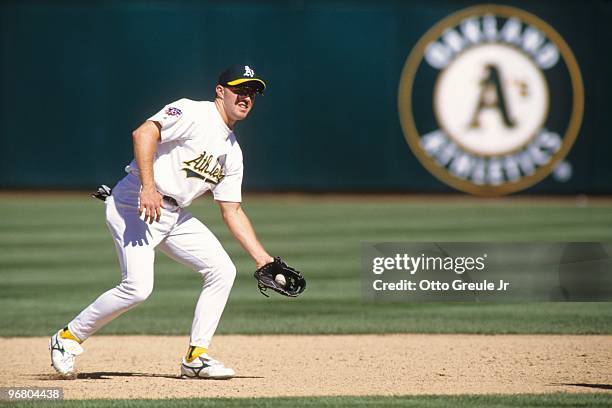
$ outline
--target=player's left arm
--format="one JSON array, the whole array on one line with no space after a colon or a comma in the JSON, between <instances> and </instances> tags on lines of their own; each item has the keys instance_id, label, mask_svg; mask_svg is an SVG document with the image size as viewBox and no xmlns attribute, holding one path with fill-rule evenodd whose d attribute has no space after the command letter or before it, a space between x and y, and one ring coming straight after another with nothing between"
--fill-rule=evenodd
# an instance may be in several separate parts
<instances>
[{"instance_id":1,"label":"player's left arm","mask_svg":"<svg viewBox=\"0 0 612 408\"><path fill-rule=\"evenodd\" d=\"M258 268L274 260L267 252L257 238L256 234L248 217L238 202L216 201L220 208L222 217L229 230L246 251L254 260Z\"/></svg>"}]
</instances>

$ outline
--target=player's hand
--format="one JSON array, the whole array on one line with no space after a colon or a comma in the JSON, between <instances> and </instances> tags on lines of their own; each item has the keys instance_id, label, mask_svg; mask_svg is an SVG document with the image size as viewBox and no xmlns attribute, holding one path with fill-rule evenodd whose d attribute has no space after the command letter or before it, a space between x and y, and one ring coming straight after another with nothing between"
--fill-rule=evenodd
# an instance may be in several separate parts
<instances>
[{"instance_id":1,"label":"player's hand","mask_svg":"<svg viewBox=\"0 0 612 408\"><path fill-rule=\"evenodd\" d=\"M258 269L264 266L269 263L274 261L274 258L269 255L266 254L266 255L256 261L256 269Z\"/></svg>"},{"instance_id":2,"label":"player's hand","mask_svg":"<svg viewBox=\"0 0 612 408\"><path fill-rule=\"evenodd\" d=\"M154 187L146 188L148 187L143 187L140 193L139 217L144 213L144 222L151 224L155 221L159 222L161 215L162 202L163 202L162 196Z\"/></svg>"}]
</instances>

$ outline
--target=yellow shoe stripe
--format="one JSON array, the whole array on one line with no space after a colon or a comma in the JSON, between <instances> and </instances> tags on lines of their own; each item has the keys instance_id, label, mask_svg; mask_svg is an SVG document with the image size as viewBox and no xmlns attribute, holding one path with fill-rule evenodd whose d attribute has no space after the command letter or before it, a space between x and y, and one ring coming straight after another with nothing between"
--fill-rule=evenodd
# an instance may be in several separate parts
<instances>
[{"instance_id":1,"label":"yellow shoe stripe","mask_svg":"<svg viewBox=\"0 0 612 408\"><path fill-rule=\"evenodd\" d=\"M68 327L65 328L60 331L60 332L59 336L64 339L70 339L75 341L79 343L80 345L81 341L77 337L72 334L68 328Z\"/></svg>"},{"instance_id":2,"label":"yellow shoe stripe","mask_svg":"<svg viewBox=\"0 0 612 408\"><path fill-rule=\"evenodd\" d=\"M185 358L187 362L191 362L199 356L206 353L207 349L203 347L193 346L189 346L187 353Z\"/></svg>"}]
</instances>

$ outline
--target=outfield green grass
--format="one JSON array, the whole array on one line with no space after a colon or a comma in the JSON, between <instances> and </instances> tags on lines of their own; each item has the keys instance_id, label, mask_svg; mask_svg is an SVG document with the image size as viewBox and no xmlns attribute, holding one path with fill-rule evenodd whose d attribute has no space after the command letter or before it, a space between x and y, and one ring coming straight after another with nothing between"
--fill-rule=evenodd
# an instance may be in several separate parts
<instances>
[{"instance_id":1,"label":"outfield green grass","mask_svg":"<svg viewBox=\"0 0 612 408\"><path fill-rule=\"evenodd\" d=\"M269 398L247 399L242 398L228 399L195 399L169 400L99 400L67 401L62 403L62 407L75 408L100 408L113 407L129 408L152 407L166 407L170 405L174 408L189 407L249 407L266 408L325 407L427 407L487 407L491 408L534 407L542 408L575 407L609 407L612 403L612 394L569 394L557 393L541 395L493 395L439 396L408 396L386 397L329 397L303 398ZM27 403L10 403L5 405L10 406L45 408L57 406L57 402L47 402L40 401Z\"/></svg>"},{"instance_id":2,"label":"outfield green grass","mask_svg":"<svg viewBox=\"0 0 612 408\"><path fill-rule=\"evenodd\" d=\"M260 295L252 276L253 264L226 230L212 201L200 199L190 210L214 231L235 261L239 274L218 333L370 333L393 332L450 333L612 333L612 303L553 303L509 304L473 303L409 303L375 304L362 302L360 280L360 242L376 241L612 241L612 204L576 206L565 203L513 201L455 201L441 197L430 203L415 201L363 199L355 201L320 197L303 200L287 197L247 196L244 206L251 218L262 242L272 254L280 255L303 271L308 279L308 289L299 299L287 299L276 296L267 299ZM120 276L112 241L104 223L103 204L84 195L0 195L0 336L47 335L63 325L104 291L117 284ZM108 325L101 334L187 334L191 326L192 313L199 291L200 279L197 274L159 254L157 258L155 292L145 303Z\"/></svg>"}]
</instances>

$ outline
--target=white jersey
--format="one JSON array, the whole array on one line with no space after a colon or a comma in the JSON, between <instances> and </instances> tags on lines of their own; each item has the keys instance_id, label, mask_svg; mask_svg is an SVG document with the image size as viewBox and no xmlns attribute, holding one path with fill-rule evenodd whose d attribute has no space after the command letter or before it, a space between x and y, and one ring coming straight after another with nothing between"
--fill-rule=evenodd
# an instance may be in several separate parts
<instances>
[{"instance_id":1,"label":"white jersey","mask_svg":"<svg viewBox=\"0 0 612 408\"><path fill-rule=\"evenodd\" d=\"M214 103L206 101L195 101L187 99L181 99L166 106L148 120L161 123L161 140L158 146L154 161L154 177L157 189L162 194L174 198L181 207L187 207L194 199L208 191L212 191L215 201L241 202L241 187L243 175L243 159L242 152L234 134L223 121ZM134 159L130 165L129 171L137 174L138 170Z\"/></svg>"}]
</instances>

